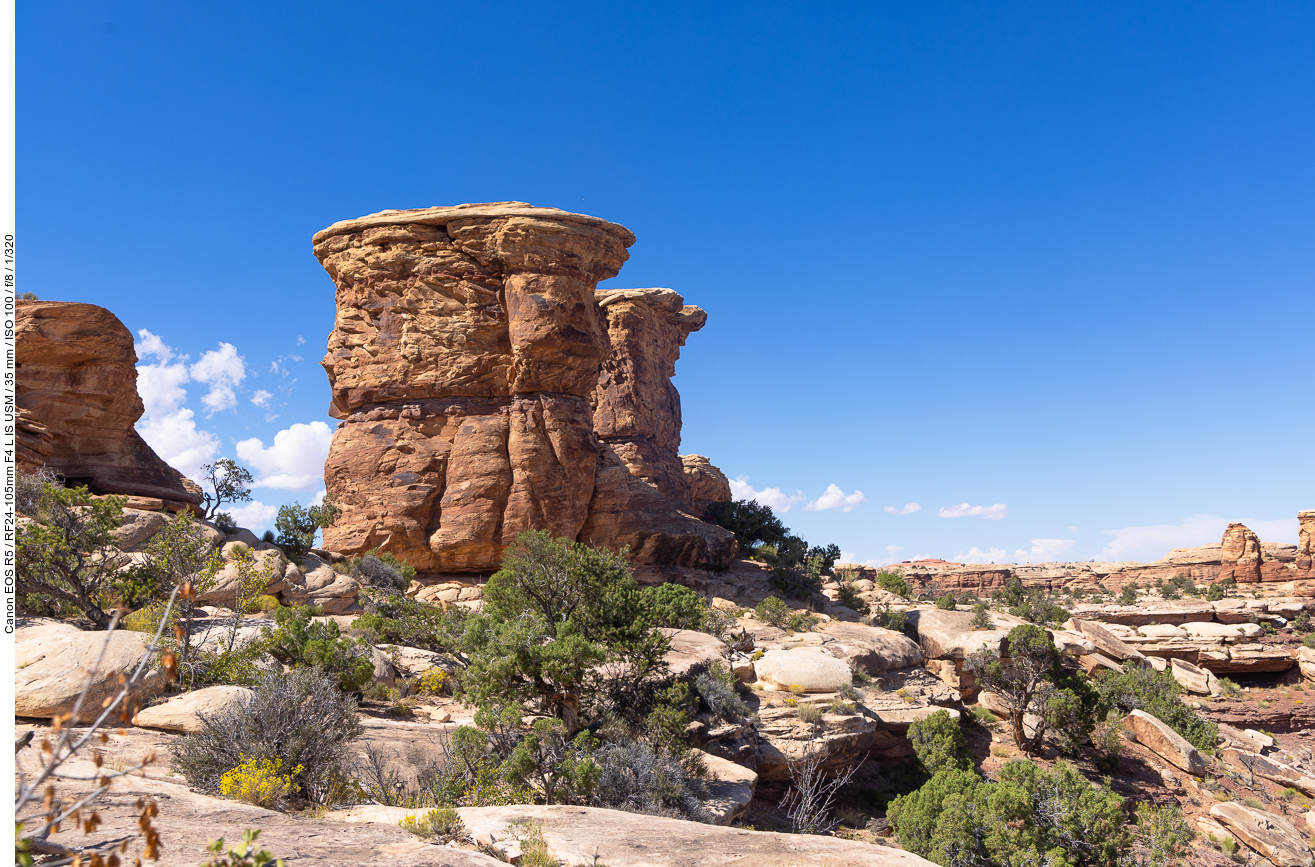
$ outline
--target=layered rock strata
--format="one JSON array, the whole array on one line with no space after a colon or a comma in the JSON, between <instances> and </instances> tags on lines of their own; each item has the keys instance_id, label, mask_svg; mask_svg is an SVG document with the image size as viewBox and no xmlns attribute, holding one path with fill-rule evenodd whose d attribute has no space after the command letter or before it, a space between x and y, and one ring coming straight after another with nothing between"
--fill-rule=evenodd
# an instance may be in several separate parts
<instances>
[{"instance_id":1,"label":"layered rock strata","mask_svg":"<svg viewBox=\"0 0 1315 867\"><path fill-rule=\"evenodd\" d=\"M1132 582L1144 587L1180 576L1205 585L1232 578L1241 583L1260 583L1262 593L1273 589L1282 595L1315 594L1315 510L1298 512L1299 538L1297 545L1261 541L1250 529L1239 523L1230 524L1219 544L1172 550L1157 562L1143 563L1130 561L1108 562L1066 562L1027 564L966 564L940 560L908 561L890 566L919 587L984 595L1001 588L1012 577L1018 577L1025 586L1057 591L1094 591L1101 587L1116 593ZM861 580L873 580L881 570L856 564L838 564L836 568Z\"/></svg>"},{"instance_id":2,"label":"layered rock strata","mask_svg":"<svg viewBox=\"0 0 1315 867\"><path fill-rule=\"evenodd\" d=\"M94 493L154 498L170 509L200 504L200 490L157 456L133 427L145 410L136 386L136 357L131 333L111 312L95 305L69 302L18 301L16 323L17 406L16 459L20 468L30 471L44 465L63 476L69 484L85 485Z\"/></svg>"},{"instance_id":3,"label":"layered rock strata","mask_svg":"<svg viewBox=\"0 0 1315 867\"><path fill-rule=\"evenodd\" d=\"M546 529L559 536L615 547L628 544L635 564L723 568L735 551L731 535L681 512L690 500L679 457L679 400L669 382L684 337L701 326L705 314L669 290L626 290L594 294L597 282L617 274L635 237L625 228L600 219L516 202L381 213L331 226L314 237L315 254L337 285L337 317L323 364L332 387L331 415L341 419L326 464L326 483L345 511L326 535L326 547L352 554L381 546L426 572L485 572L496 569L506 546L523 529ZM600 418L606 425L605 438L594 432Z\"/></svg>"}]
</instances>

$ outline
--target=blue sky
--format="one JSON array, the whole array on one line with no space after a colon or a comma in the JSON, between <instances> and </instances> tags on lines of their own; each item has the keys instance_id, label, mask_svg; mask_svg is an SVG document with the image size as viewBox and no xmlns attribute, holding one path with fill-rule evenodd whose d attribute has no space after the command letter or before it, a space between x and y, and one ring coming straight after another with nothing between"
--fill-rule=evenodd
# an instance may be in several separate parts
<instances>
[{"instance_id":1,"label":"blue sky","mask_svg":"<svg viewBox=\"0 0 1315 867\"><path fill-rule=\"evenodd\" d=\"M782 520L814 543L835 542L860 562L928 556L973 560L1155 558L1171 547L1217 540L1227 520L1247 520L1267 539L1295 542L1296 510L1315 507L1310 367L1315 268L1315 5L1299 3L555 4L334 3L21 3L17 13L17 204L22 283L41 297L105 305L142 340L148 439L185 465L204 453L241 457L263 480L248 524L322 489L319 461L332 426L321 359L333 319L333 285L310 253L310 235L334 221L385 209L513 199L603 216L637 233L630 261L610 286L671 286L710 314L677 367L685 419L683 452L709 455L745 491L788 509Z\"/></svg>"}]
</instances>

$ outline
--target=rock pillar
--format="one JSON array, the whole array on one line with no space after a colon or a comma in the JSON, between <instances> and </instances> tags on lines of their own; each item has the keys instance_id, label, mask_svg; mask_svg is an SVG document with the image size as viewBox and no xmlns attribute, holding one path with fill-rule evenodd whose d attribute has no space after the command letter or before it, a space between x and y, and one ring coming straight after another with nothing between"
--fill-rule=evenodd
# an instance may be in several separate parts
<instances>
[{"instance_id":1,"label":"rock pillar","mask_svg":"<svg viewBox=\"0 0 1315 867\"><path fill-rule=\"evenodd\" d=\"M1244 525L1239 523L1230 523L1222 538L1220 581L1233 578L1239 583L1254 583L1260 581L1263 559L1260 540L1256 534Z\"/></svg>"},{"instance_id":2,"label":"rock pillar","mask_svg":"<svg viewBox=\"0 0 1315 867\"><path fill-rule=\"evenodd\" d=\"M331 414L341 419L326 464L326 485L345 510L325 535L326 547L350 554L381 546L425 572L487 572L497 568L505 548L522 529L547 529L556 535L615 547L629 543L637 563L640 533L620 533L609 523L584 533L598 501L598 472L609 478L603 512L627 499L614 493L634 482L656 496L641 512L684 539L661 546L668 563L691 566L722 565L705 538L725 532L679 515L675 503L632 475L593 431L599 372L611 349L607 322L595 296L595 284L618 273L635 238L626 228L592 217L512 202L380 213L336 224L314 236L314 253L337 285L337 317L323 364L332 388ZM674 443L680 441L677 398Z\"/></svg>"},{"instance_id":3,"label":"rock pillar","mask_svg":"<svg viewBox=\"0 0 1315 867\"><path fill-rule=\"evenodd\" d=\"M1315 572L1315 510L1298 511L1299 529L1298 543L1295 566L1297 570L1305 572Z\"/></svg>"}]
</instances>

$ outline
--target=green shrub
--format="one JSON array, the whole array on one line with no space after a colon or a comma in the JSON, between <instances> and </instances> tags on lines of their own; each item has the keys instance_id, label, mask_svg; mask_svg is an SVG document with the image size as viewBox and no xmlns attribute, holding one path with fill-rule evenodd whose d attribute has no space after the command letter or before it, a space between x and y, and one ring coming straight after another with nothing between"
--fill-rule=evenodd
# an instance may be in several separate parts
<instances>
[{"instance_id":1,"label":"green shrub","mask_svg":"<svg viewBox=\"0 0 1315 867\"><path fill-rule=\"evenodd\" d=\"M792 613L786 622L785 628L792 632L806 632L813 631L819 621L818 618L806 612L797 611Z\"/></svg>"},{"instance_id":2,"label":"green shrub","mask_svg":"<svg viewBox=\"0 0 1315 867\"><path fill-rule=\"evenodd\" d=\"M272 863L278 867L284 867L284 862L281 858L276 861L269 851L256 848L256 841L261 831L248 829L244 833L244 841L231 847L225 853L223 837L212 841L207 846L207 851L213 854L203 867L263 867Z\"/></svg>"},{"instance_id":3,"label":"green shrub","mask_svg":"<svg viewBox=\"0 0 1315 867\"><path fill-rule=\"evenodd\" d=\"M119 579L116 539L111 532L122 524L124 497L94 498L86 487L66 488L55 482L56 476L20 474L19 486L30 492L18 497L20 510L34 520L18 527L15 541L16 589L20 599L32 613L52 615L81 614L99 628L108 627L111 617L107 609L117 601L112 583Z\"/></svg>"},{"instance_id":4,"label":"green shrub","mask_svg":"<svg viewBox=\"0 0 1315 867\"><path fill-rule=\"evenodd\" d=\"M279 508L275 523L278 533L275 542L290 558L297 559L305 555L313 546L317 531L331 526L341 513L332 494L326 497L324 504L302 507L299 503L287 504Z\"/></svg>"},{"instance_id":5,"label":"green shrub","mask_svg":"<svg viewBox=\"0 0 1315 867\"><path fill-rule=\"evenodd\" d=\"M667 677L664 657L671 643L645 619L643 597L622 553L596 549L542 532L519 533L505 556L501 569L485 584L483 611L468 617L462 647L470 663L461 680L460 694L482 707L495 702L531 702L539 712L563 718L574 731L576 710L592 716L609 709L637 719L650 710L654 688Z\"/></svg>"},{"instance_id":6,"label":"green shrub","mask_svg":"<svg viewBox=\"0 0 1315 867\"><path fill-rule=\"evenodd\" d=\"M399 824L403 829L420 837L446 843L463 840L468 837L464 823L455 809L449 806L445 806L429 810L420 817L405 816Z\"/></svg>"},{"instance_id":7,"label":"green shrub","mask_svg":"<svg viewBox=\"0 0 1315 867\"><path fill-rule=\"evenodd\" d=\"M884 590L906 599L911 597L911 589L899 570L884 570L877 575L877 584Z\"/></svg>"},{"instance_id":8,"label":"green shrub","mask_svg":"<svg viewBox=\"0 0 1315 867\"><path fill-rule=\"evenodd\" d=\"M932 776L944 768L970 769L972 764L967 742L957 721L944 710L940 710L911 724L907 735L917 757L928 775Z\"/></svg>"},{"instance_id":9,"label":"green shrub","mask_svg":"<svg viewBox=\"0 0 1315 867\"><path fill-rule=\"evenodd\" d=\"M907 624L907 613L901 610L892 609L888 602L882 609L874 613L872 618L874 625L897 632L902 632Z\"/></svg>"},{"instance_id":10,"label":"green shrub","mask_svg":"<svg viewBox=\"0 0 1315 867\"><path fill-rule=\"evenodd\" d=\"M334 564L335 571L345 565L347 572L357 578L362 584L395 594L401 594L409 586L410 580L403 572L402 564L391 554L378 556L374 553L369 553L353 559L350 564ZM408 566L406 569L414 576L415 570Z\"/></svg>"},{"instance_id":11,"label":"green shrub","mask_svg":"<svg viewBox=\"0 0 1315 867\"><path fill-rule=\"evenodd\" d=\"M770 507L752 500L715 502L706 506L704 518L710 522L734 533L743 554L750 555L759 544L777 545L790 533L775 515Z\"/></svg>"},{"instance_id":12,"label":"green shrub","mask_svg":"<svg viewBox=\"0 0 1315 867\"><path fill-rule=\"evenodd\" d=\"M973 772L954 766L944 767L916 792L896 798L887 811L903 848L943 865L976 864L1024 864L1119 865L1132 851L1132 831L1124 822L1123 799L1103 785L1094 787L1072 765L1061 761L1047 772L1030 762L1011 762L1000 770L998 783L985 782Z\"/></svg>"},{"instance_id":13,"label":"green shrub","mask_svg":"<svg viewBox=\"0 0 1315 867\"><path fill-rule=\"evenodd\" d=\"M838 603L862 614L868 613L869 605L860 597L859 592L850 581L843 581L840 586L837 597Z\"/></svg>"},{"instance_id":14,"label":"green shrub","mask_svg":"<svg viewBox=\"0 0 1315 867\"><path fill-rule=\"evenodd\" d=\"M352 625L352 632L366 638L373 644L391 644L447 653L455 652L460 647L465 626L466 609L454 606L443 608L398 595L366 590L361 594L361 603L366 611Z\"/></svg>"},{"instance_id":15,"label":"green shrub","mask_svg":"<svg viewBox=\"0 0 1315 867\"><path fill-rule=\"evenodd\" d=\"M970 625L973 630L989 630L995 628L988 610L985 605L979 602L972 607L973 615Z\"/></svg>"},{"instance_id":16,"label":"green shrub","mask_svg":"<svg viewBox=\"0 0 1315 867\"><path fill-rule=\"evenodd\" d=\"M291 672L265 674L256 684L249 699L241 700L212 717L201 716L201 731L182 737L172 745L172 768L203 793L218 792L224 775L247 762L277 761L279 769L287 769L292 783L313 800L322 800L345 775L350 759L349 744L362 733L355 702L341 694L321 673L310 669L298 669Z\"/></svg>"},{"instance_id":17,"label":"green shrub","mask_svg":"<svg viewBox=\"0 0 1315 867\"><path fill-rule=\"evenodd\" d=\"M815 726L821 725L823 721L823 714L820 708L813 704L799 704L796 711L798 718L803 722L810 725Z\"/></svg>"},{"instance_id":18,"label":"green shrub","mask_svg":"<svg viewBox=\"0 0 1315 867\"><path fill-rule=\"evenodd\" d=\"M697 631L703 627L709 608L702 598L687 587L674 582L667 582L660 585L642 588L639 595L639 605L642 617L653 626Z\"/></svg>"},{"instance_id":19,"label":"green shrub","mask_svg":"<svg viewBox=\"0 0 1315 867\"><path fill-rule=\"evenodd\" d=\"M300 668L317 668L334 677L344 692L359 691L373 676L374 666L369 647L363 642L342 636L337 623L331 620L315 622L310 607L300 606L295 608L280 607L274 611L275 628L263 642L262 648L284 665Z\"/></svg>"},{"instance_id":20,"label":"green shrub","mask_svg":"<svg viewBox=\"0 0 1315 867\"><path fill-rule=\"evenodd\" d=\"M1076 750L1092 727L1090 713L1096 703L1096 697L1083 674L1069 674L1062 664L1062 658L1049 633L1039 626L1027 624L1013 627L1007 639L1008 665L993 648L981 648L968 657L964 667L974 673L980 686L998 694L1007 708L1016 746L1026 754L1034 754L1045 737L1050 736L1066 751ZM1039 718L1031 735L1027 735L1024 720L1029 713Z\"/></svg>"},{"instance_id":21,"label":"green shrub","mask_svg":"<svg viewBox=\"0 0 1315 867\"><path fill-rule=\"evenodd\" d=\"M1121 605L1127 606L1136 604L1138 600L1138 591L1139 587L1137 582L1131 582L1123 587L1120 593L1117 601Z\"/></svg>"},{"instance_id":22,"label":"green shrub","mask_svg":"<svg viewBox=\"0 0 1315 867\"><path fill-rule=\"evenodd\" d=\"M935 599L935 607L944 610L954 610L958 602L952 593L946 593Z\"/></svg>"},{"instance_id":23,"label":"green shrub","mask_svg":"<svg viewBox=\"0 0 1315 867\"><path fill-rule=\"evenodd\" d=\"M754 617L761 622L780 628L785 628L792 611L783 601L776 597L769 596L758 603L754 610Z\"/></svg>"},{"instance_id":24,"label":"green shrub","mask_svg":"<svg viewBox=\"0 0 1315 867\"><path fill-rule=\"evenodd\" d=\"M1218 741L1218 728L1215 723L1201 716L1182 701L1182 689L1169 670L1159 672L1150 667L1126 663L1122 671L1104 673L1096 678L1095 687L1099 695L1098 715L1103 718L1112 710L1124 715L1138 708L1154 716L1203 752L1213 753Z\"/></svg>"}]
</instances>

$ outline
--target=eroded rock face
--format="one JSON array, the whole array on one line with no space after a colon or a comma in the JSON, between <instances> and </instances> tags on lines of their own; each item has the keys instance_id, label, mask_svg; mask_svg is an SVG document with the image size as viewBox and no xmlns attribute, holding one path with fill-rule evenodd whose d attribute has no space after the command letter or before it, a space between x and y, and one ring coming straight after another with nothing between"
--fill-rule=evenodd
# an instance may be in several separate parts
<instances>
[{"instance_id":1,"label":"eroded rock face","mask_svg":"<svg viewBox=\"0 0 1315 867\"><path fill-rule=\"evenodd\" d=\"M629 544L634 564L724 568L735 551L731 535L681 512L692 504L678 449L680 400L670 382L681 344L707 317L670 290L617 290L595 294L596 282L617 274L635 237L624 227L591 217L514 202L388 212L333 225L315 236L315 254L337 285L337 318L324 362L332 390L331 414L342 419L326 463L326 485L344 508L342 517L326 532L325 547L351 554L381 546L423 571L488 572L497 568L505 548L521 530L534 529L613 548Z\"/></svg>"},{"instance_id":2,"label":"eroded rock face","mask_svg":"<svg viewBox=\"0 0 1315 867\"><path fill-rule=\"evenodd\" d=\"M702 516L707 506L716 502L726 502L732 500L732 493L728 479L722 471L711 463L707 457L700 455L685 455L680 458L683 465L686 482L689 488L693 506L693 515Z\"/></svg>"},{"instance_id":3,"label":"eroded rock face","mask_svg":"<svg viewBox=\"0 0 1315 867\"><path fill-rule=\"evenodd\" d=\"M1253 583L1261 580L1261 568L1263 561L1260 538L1244 524L1232 523L1226 529L1222 540L1220 581L1232 578L1239 583Z\"/></svg>"},{"instance_id":4,"label":"eroded rock face","mask_svg":"<svg viewBox=\"0 0 1315 867\"><path fill-rule=\"evenodd\" d=\"M1297 570L1305 572L1315 572L1315 510L1298 511L1299 533L1295 564Z\"/></svg>"},{"instance_id":5,"label":"eroded rock face","mask_svg":"<svg viewBox=\"0 0 1315 867\"><path fill-rule=\"evenodd\" d=\"M133 428L145 409L136 389L136 357L131 333L111 312L95 305L69 302L18 301L16 322L17 402L18 407L17 462L28 472L44 465L62 475L70 484L85 485L95 494L117 494L159 499L170 509L201 503L200 490L186 485L181 474L161 460Z\"/></svg>"},{"instance_id":6,"label":"eroded rock face","mask_svg":"<svg viewBox=\"0 0 1315 867\"><path fill-rule=\"evenodd\" d=\"M692 509L692 498L678 451L680 441L681 413L679 393L671 382L680 350L689 334L702 328L708 315L699 307L683 305L683 298L669 288L604 290L595 293L606 322L609 351L602 365L594 395L594 429L604 443L609 444L634 475L654 485L669 500L687 510Z\"/></svg>"}]
</instances>

